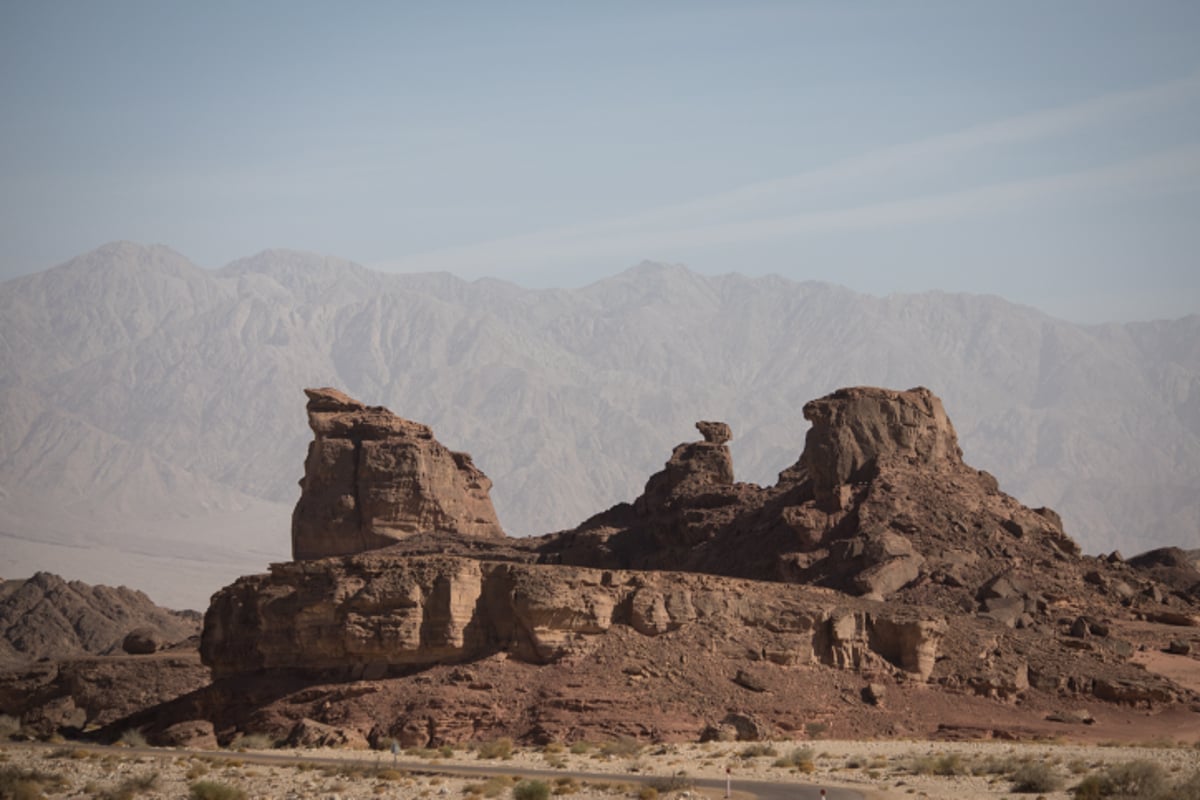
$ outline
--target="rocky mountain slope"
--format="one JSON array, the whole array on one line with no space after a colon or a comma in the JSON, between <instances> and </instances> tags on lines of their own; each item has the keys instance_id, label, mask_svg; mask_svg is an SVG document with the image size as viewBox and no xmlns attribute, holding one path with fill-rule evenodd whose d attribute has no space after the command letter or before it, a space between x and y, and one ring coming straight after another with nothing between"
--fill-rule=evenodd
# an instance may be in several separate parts
<instances>
[{"instance_id":1,"label":"rocky mountain slope","mask_svg":"<svg viewBox=\"0 0 1200 800\"><path fill-rule=\"evenodd\" d=\"M129 637L129 647L136 652L153 652L163 647L181 642L200 633L200 616L194 612L178 612L156 606L144 593L124 587L92 586L79 581L67 581L57 575L41 572L26 580L9 580L0 584L0 664L60 659L88 655L103 655L122 652Z\"/></svg>"},{"instance_id":2,"label":"rocky mountain slope","mask_svg":"<svg viewBox=\"0 0 1200 800\"><path fill-rule=\"evenodd\" d=\"M694 274L682 268L647 264L579 290L530 291L495 281L467 283L445 275L385 275L336 259L273 250L214 271L198 268L167 248L112 244L54 269L0 284L0 571L19 575L48 567L90 580L137 585L168 604L203 607L210 593L231 578L287 556L286 532L304 452L302 417L292 410L297 386L336 385L433 426L452 448L469 444L478 466L496 482L491 496L500 522L511 535L531 535L573 526L596 510L636 495L642 482L697 419L725 419L737 433L731 447L740 480L767 484L797 458L806 431L798 401L856 383L936 387L958 426L966 459L993 472L1006 491L1032 505L1049 505L1062 512L1065 530L1089 552L1200 545L1200 316L1167 322L1080 327L990 297L932 294L876 298L821 284Z\"/></svg>"}]
</instances>

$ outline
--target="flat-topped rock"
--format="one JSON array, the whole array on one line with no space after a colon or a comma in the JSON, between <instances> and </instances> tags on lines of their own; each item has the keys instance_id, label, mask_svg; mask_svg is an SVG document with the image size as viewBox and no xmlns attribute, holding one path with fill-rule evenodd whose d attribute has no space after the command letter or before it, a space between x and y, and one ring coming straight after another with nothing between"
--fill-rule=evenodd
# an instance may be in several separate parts
<instances>
[{"instance_id":1,"label":"flat-topped rock","mask_svg":"<svg viewBox=\"0 0 1200 800\"><path fill-rule=\"evenodd\" d=\"M962 466L962 455L954 429L938 397L923 387L902 391L873 387L849 387L804 404L803 415L812 425L807 435L801 464L808 470L818 500L831 500L838 486L872 478L882 460L898 460L912 464Z\"/></svg>"}]
</instances>

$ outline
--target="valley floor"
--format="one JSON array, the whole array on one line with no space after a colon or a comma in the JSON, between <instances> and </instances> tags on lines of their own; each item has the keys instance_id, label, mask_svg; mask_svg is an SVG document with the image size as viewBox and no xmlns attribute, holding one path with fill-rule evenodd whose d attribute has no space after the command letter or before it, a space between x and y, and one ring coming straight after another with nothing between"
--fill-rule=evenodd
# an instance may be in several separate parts
<instances>
[{"instance_id":1,"label":"valley floor","mask_svg":"<svg viewBox=\"0 0 1200 800\"><path fill-rule=\"evenodd\" d=\"M587 800L650 797L644 780L654 775L658 796L722 797L722 789L690 787L689 780L724 779L728 768L735 799L751 797L739 784L761 781L828 787L833 798L840 786L874 800L920 797L942 800L1034 797L1067 800L1080 782L1107 774L1148 777L1175 789L1157 796L1186 800L1200 797L1200 746L1150 741L1143 746L1047 743L812 740L808 742L726 743L639 746L629 740L586 746L507 749L505 741L489 743L483 750L407 751L394 758L390 753L331 749L199 753L83 746L0 744L0 796L20 796L12 788L22 780L40 783L40 792L47 798L201 798L232 800L236 797L293 800L301 798L511 798L517 774L545 783L553 795ZM437 775L425 770L479 768L475 776ZM1020 778L1045 782L1017 791ZM611 779L571 777L578 773L611 775ZM496 758L481 758L490 745Z\"/></svg>"}]
</instances>

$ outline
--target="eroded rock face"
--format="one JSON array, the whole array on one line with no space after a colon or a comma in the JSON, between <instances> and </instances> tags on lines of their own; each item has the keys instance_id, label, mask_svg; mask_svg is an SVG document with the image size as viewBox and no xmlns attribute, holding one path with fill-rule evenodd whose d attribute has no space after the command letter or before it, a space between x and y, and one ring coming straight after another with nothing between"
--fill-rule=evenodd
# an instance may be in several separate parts
<instances>
[{"instance_id":1,"label":"eroded rock face","mask_svg":"<svg viewBox=\"0 0 1200 800\"><path fill-rule=\"evenodd\" d=\"M751 629L770 633L793 664L824 663L857 668L865 659L925 679L930 673L945 622L940 615L906 610L898 617L879 604L851 613L837 609L805 587L786 587L698 575L609 571L485 561L456 557L404 557L383 552L339 559L273 565L271 574L244 577L215 595L206 619L200 654L217 678L274 670L292 670L342 679L378 679L417 667L478 660L500 652L529 664L552 664L587 654L616 626L640 637L655 637L699 625L720 630ZM841 631L842 619L852 619L853 632Z\"/></svg>"},{"instance_id":2,"label":"eroded rock face","mask_svg":"<svg viewBox=\"0 0 1200 800\"><path fill-rule=\"evenodd\" d=\"M436 531L471 537L504 538L489 496L491 481L473 464L469 455L448 450L436 440L428 427L396 416L383 407L368 407L335 389L307 389L309 423L315 437L310 446L301 483L302 494L293 514L292 542L294 559L310 559L357 553L386 546L413 534Z\"/></svg>"},{"instance_id":3,"label":"eroded rock face","mask_svg":"<svg viewBox=\"0 0 1200 800\"><path fill-rule=\"evenodd\" d=\"M897 460L914 465L962 465L962 456L955 432L938 398L925 388L897 391L872 387L853 387L839 390L828 396L808 402L803 409L804 417L813 424L807 435L801 463L811 478L818 502L836 502L838 486L863 482L873 477L881 461Z\"/></svg>"}]
</instances>

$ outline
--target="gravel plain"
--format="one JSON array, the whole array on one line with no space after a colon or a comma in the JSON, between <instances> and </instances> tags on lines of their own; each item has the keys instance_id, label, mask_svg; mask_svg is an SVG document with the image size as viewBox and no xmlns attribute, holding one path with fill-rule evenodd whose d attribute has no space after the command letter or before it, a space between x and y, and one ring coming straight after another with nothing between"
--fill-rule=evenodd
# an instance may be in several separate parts
<instances>
[{"instance_id":1,"label":"gravel plain","mask_svg":"<svg viewBox=\"0 0 1200 800\"><path fill-rule=\"evenodd\" d=\"M169 799L189 797L198 782L228 787L233 796L267 800L390 798L511 799L517 778L497 774L467 777L432 774L424 770L465 766L512 770L547 784L553 796L586 800L647 797L633 777L657 776L658 797L721 797L723 791L689 788L688 778L724 778L727 768L736 798L744 797L738 781L758 780L853 788L871 800L893 800L916 797L943 800L1042 797L1046 800L1070 800L1073 786L1115 764L1152 765L1170 785L1200 774L1200 747L1180 745L1106 746L1053 743L886 741L815 741L804 742L726 743L639 746L627 741L584 747L513 748L508 754L484 759L477 750L383 752L328 749L190 753L167 750L146 751L86 746L0 744L0 772L9 786L34 772L44 777L32 798ZM1032 774L1050 777L1060 788L1016 792L1013 777L1033 765ZM571 779L575 772L611 774L611 779ZM287 757L290 763L256 763L257 756Z\"/></svg>"}]
</instances>

